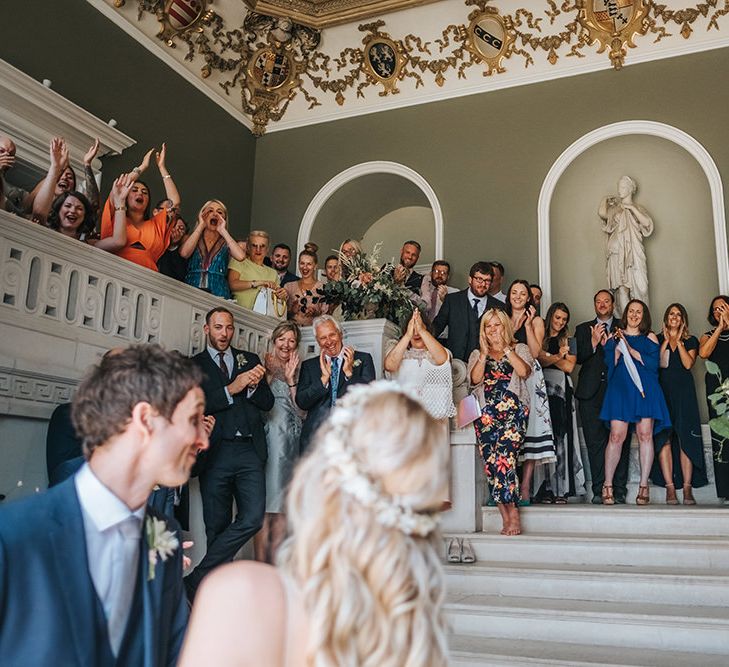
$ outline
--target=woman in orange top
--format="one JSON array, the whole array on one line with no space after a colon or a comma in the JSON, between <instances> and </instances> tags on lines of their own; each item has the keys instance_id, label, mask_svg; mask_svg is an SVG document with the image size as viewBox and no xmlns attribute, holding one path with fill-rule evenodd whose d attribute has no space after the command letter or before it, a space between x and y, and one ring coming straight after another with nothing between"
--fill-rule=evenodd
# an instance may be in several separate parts
<instances>
[{"instance_id":1,"label":"woman in orange top","mask_svg":"<svg viewBox=\"0 0 729 667\"><path fill-rule=\"evenodd\" d=\"M168 209L164 208L150 218L150 200L149 189L146 184L138 180L139 176L148 168L153 148L145 156L140 166L133 169L132 173L136 181L132 186L124 205L116 208L109 198L105 204L102 215L101 236L102 240L112 235L114 214L123 210L126 215L126 229L127 243L122 249L116 252L117 255L154 271L158 271L157 262L169 245L172 227L169 223ZM180 197L175 184L165 165L166 146L164 142L160 151L155 153L155 159L164 183L167 198L172 202L170 209L179 207Z\"/></svg>"}]
</instances>

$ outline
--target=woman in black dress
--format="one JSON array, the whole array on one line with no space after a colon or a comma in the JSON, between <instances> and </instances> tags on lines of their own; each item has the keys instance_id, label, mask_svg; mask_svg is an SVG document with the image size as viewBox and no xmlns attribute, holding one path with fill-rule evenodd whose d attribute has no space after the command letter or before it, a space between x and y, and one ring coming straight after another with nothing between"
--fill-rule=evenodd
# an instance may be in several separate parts
<instances>
[{"instance_id":1,"label":"woman in black dress","mask_svg":"<svg viewBox=\"0 0 729 667\"><path fill-rule=\"evenodd\" d=\"M676 486L683 486L683 504L696 505L691 488L708 485L705 468L698 403L691 369L696 361L699 344L697 338L689 334L686 308L680 303L670 304L664 313L662 333L658 335L660 360L659 380L667 402L672 424L671 428L663 431L654 437L657 458L654 463L651 475L653 483L666 488L666 504L677 505Z\"/></svg>"},{"instance_id":2,"label":"woman in black dress","mask_svg":"<svg viewBox=\"0 0 729 667\"><path fill-rule=\"evenodd\" d=\"M708 315L708 321L715 328L701 336L698 355L717 364L724 379L729 378L729 296L719 295L712 300ZM720 435L712 430L711 434L714 459L715 484L718 498L729 499L729 440ZM706 395L713 394L719 384L719 378L707 372L705 375ZM710 402L707 400L709 417L714 419L717 415Z\"/></svg>"}]
</instances>

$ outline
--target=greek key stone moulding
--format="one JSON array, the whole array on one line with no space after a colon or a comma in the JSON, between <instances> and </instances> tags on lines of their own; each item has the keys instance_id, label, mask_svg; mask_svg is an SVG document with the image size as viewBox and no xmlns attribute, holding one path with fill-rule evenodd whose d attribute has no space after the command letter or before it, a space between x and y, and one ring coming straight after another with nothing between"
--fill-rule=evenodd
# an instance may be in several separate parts
<instances>
[{"instance_id":1,"label":"greek key stone moulding","mask_svg":"<svg viewBox=\"0 0 729 667\"><path fill-rule=\"evenodd\" d=\"M624 65L629 48L647 47L673 34L668 31L676 26L684 39L691 39L698 19L707 19L706 30L719 30L719 20L729 13L729 0L702 0L675 10L651 0L545 0L539 9L534 1L527 7L513 7L517 3L493 0L464 0L464 15L442 29L440 36L430 41L416 34L396 35L384 32L385 22L380 20L358 26L359 31L368 33L362 44L344 48L337 56L317 50L322 37L321 32L284 17L274 17L249 11L239 27L229 25L213 10L214 0L136 0L139 20L146 12L155 15L162 26L158 35L171 48L179 41L187 46L186 61L202 60L200 75L206 79L214 70L224 77L220 84L227 95L238 90L243 111L253 120L253 133L261 136L270 122L282 119L293 97L302 94L310 109L320 105L319 96L331 96L342 107L351 92L362 98L368 88L375 87L381 96L398 93L398 83L408 77L415 80L415 89L424 88L431 81L441 87L450 75L466 79L468 70L477 65L485 76L505 74L513 57L519 55L519 67L534 66L536 54L545 54L548 64L559 67L562 58L582 58L589 49L605 52L616 71ZM125 0L116 0L117 7L125 4ZM651 36L650 41L636 39Z\"/></svg>"}]
</instances>

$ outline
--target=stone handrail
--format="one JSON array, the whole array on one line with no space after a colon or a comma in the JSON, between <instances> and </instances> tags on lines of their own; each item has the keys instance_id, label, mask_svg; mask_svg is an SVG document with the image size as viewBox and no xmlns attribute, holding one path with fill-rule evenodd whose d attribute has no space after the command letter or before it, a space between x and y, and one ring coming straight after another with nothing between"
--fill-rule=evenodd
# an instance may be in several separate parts
<instances>
[{"instance_id":1,"label":"stone handrail","mask_svg":"<svg viewBox=\"0 0 729 667\"><path fill-rule=\"evenodd\" d=\"M109 348L137 343L159 343L189 356L204 348L204 314L215 306L224 305L233 312L235 320L234 346L263 354L276 320L257 314L120 258L4 212L0 211L0 395L0 414L46 417L57 403L68 400L84 370Z\"/></svg>"}]
</instances>

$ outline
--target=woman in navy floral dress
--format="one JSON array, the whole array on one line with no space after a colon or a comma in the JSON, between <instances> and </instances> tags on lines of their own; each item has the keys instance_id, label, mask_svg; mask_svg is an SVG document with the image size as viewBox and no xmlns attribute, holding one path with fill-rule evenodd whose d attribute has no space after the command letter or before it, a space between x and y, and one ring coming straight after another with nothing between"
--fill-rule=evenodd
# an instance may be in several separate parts
<instances>
[{"instance_id":1,"label":"woman in navy floral dress","mask_svg":"<svg viewBox=\"0 0 729 667\"><path fill-rule=\"evenodd\" d=\"M516 535L522 533L517 505L519 498L519 482L516 471L517 458L525 437L529 410L527 389L524 380L530 373L533 360L527 346L523 344L516 344L509 318L500 310L492 309L483 314L480 329L480 347L472 353L469 359L469 376L481 408L481 417L474 421L476 435L485 464L484 469L490 485L492 497L500 511L503 524L502 535Z\"/></svg>"}]
</instances>

